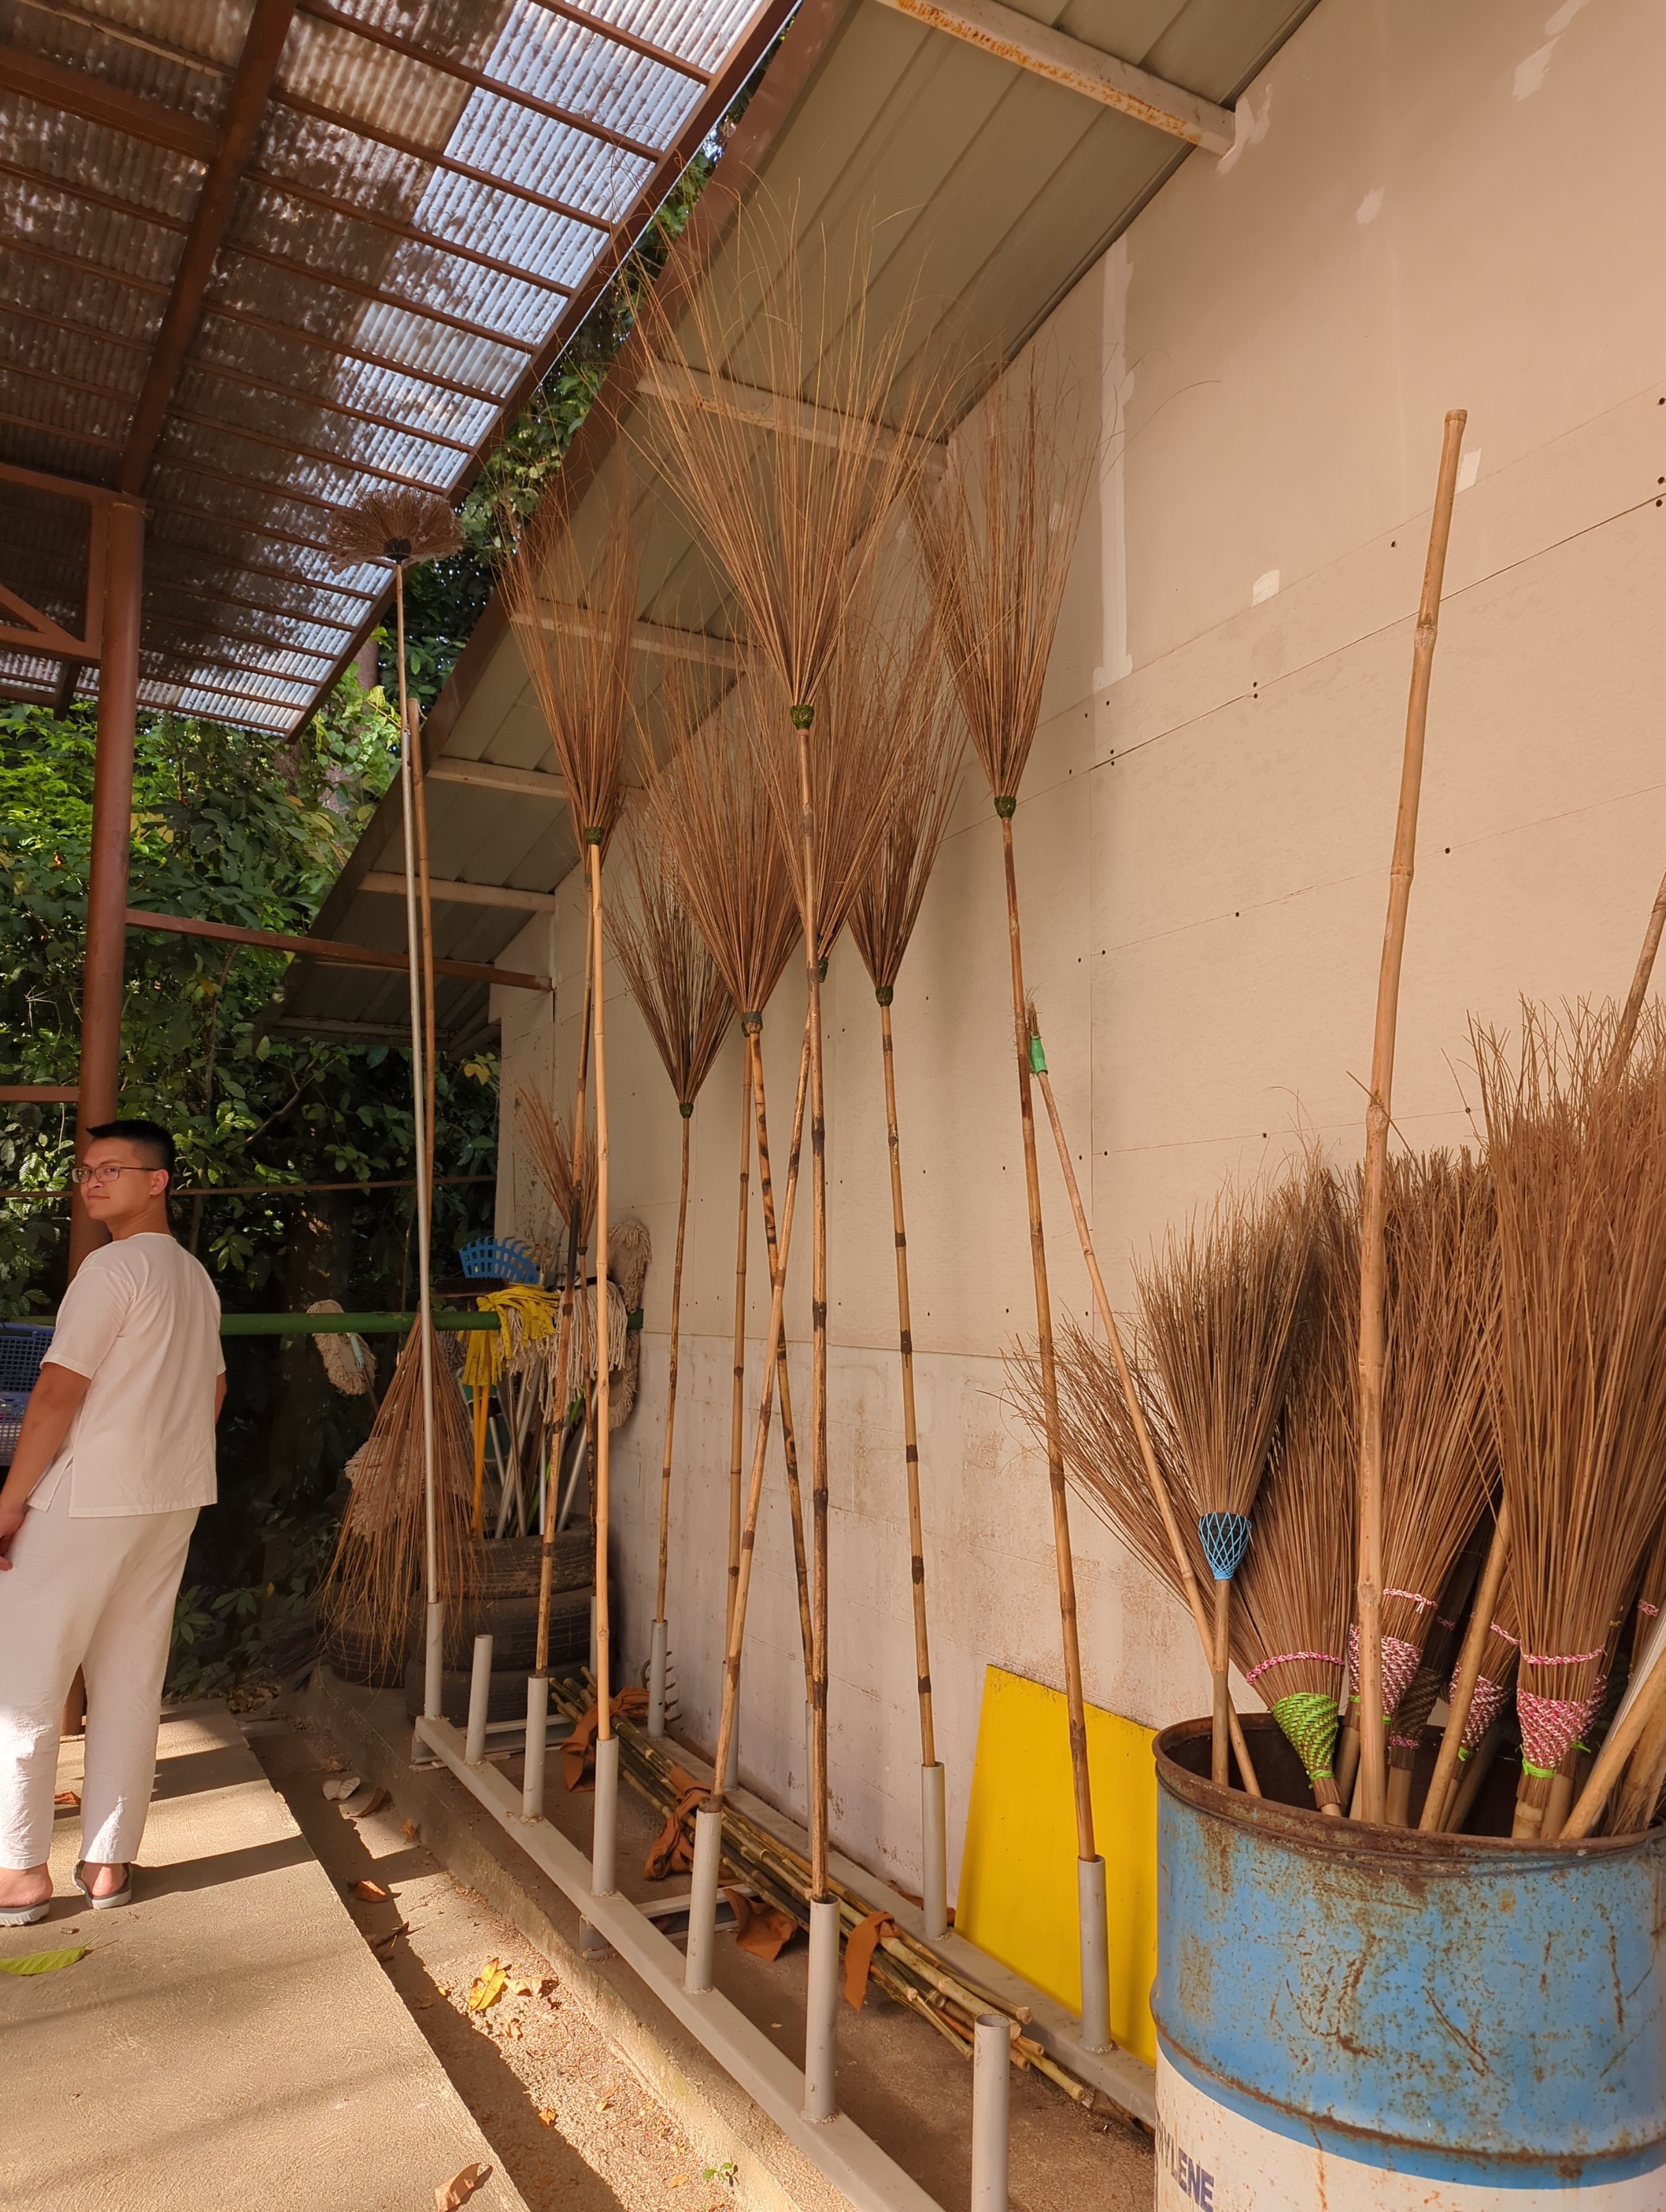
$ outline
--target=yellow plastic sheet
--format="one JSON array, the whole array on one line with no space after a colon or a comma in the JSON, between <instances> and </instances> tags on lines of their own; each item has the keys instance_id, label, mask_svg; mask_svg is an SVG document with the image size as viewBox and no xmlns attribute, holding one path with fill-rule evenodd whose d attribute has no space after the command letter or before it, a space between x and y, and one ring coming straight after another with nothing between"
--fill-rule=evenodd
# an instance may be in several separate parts
<instances>
[{"instance_id":1,"label":"yellow plastic sheet","mask_svg":"<svg viewBox=\"0 0 1666 2212\"><path fill-rule=\"evenodd\" d=\"M1077 1886L1077 1844L1065 1698L1060 1692L993 1667L987 1668L956 1916L957 1929L1074 2012L1080 2002ZM1148 1997L1156 1967L1157 1916L1155 1732L1090 1705L1086 1718L1097 1847L1106 1861L1112 2034L1118 2044L1154 2063L1157 2048Z\"/></svg>"}]
</instances>

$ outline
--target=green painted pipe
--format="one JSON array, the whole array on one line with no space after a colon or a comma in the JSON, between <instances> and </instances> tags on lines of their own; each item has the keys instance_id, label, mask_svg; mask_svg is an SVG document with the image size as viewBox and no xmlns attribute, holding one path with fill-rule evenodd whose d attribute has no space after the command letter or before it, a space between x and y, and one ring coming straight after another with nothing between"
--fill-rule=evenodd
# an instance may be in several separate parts
<instances>
[{"instance_id":1,"label":"green painted pipe","mask_svg":"<svg viewBox=\"0 0 1666 2212\"><path fill-rule=\"evenodd\" d=\"M418 1318L415 1313L252 1312L222 1314L222 1336L309 1336L330 1334L407 1334ZM435 1328L441 1330L485 1330L501 1327L496 1314L475 1310L436 1310L433 1316Z\"/></svg>"}]
</instances>

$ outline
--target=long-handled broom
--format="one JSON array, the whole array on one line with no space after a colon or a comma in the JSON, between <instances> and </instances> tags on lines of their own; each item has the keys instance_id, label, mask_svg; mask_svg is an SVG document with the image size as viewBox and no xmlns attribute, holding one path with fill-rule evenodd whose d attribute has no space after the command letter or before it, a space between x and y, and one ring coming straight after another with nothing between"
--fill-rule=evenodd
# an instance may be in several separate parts
<instances>
[{"instance_id":1,"label":"long-handled broom","mask_svg":"<svg viewBox=\"0 0 1666 2212\"><path fill-rule=\"evenodd\" d=\"M592 1882L597 1895L613 1893L618 1753L612 1729L608 1575L611 1449L608 1281L609 1139L605 1024L603 855L620 811L624 753L632 709L633 650L639 606L638 575L627 502L616 495L599 548L581 549L565 499L550 495L519 534L502 569L504 595L564 781L576 840L588 866L588 923L597 1135L597 1406L592 1492L596 1535L596 1665L599 1713Z\"/></svg>"},{"instance_id":2,"label":"long-handled broom","mask_svg":"<svg viewBox=\"0 0 1666 2212\"><path fill-rule=\"evenodd\" d=\"M1385 1335L1384 1230L1388 1153L1401 971L1414 865L1430 686L1447 548L1466 412L1452 410L1445 418L1430 540L1416 628L1399 799L1377 1001L1364 1164L1359 1331L1359 1589L1358 1668L1365 1713L1374 1716L1398 1701L1385 1695L1383 1678L1384 1503L1383 1455ZM1374 1722L1362 1737L1364 1817L1380 1823L1386 1813L1386 1746Z\"/></svg>"},{"instance_id":3,"label":"long-handled broom","mask_svg":"<svg viewBox=\"0 0 1666 2212\"><path fill-rule=\"evenodd\" d=\"M614 951L672 1084L681 1120L681 1170L669 1326L669 1360L661 1475L655 1611L651 1632L648 1732L657 1737L665 1734L668 1627L666 1610L675 1413L678 1374L680 1304L690 1180L691 1121L696 1099L727 1031L735 1010L715 963L677 891L674 874L660 851L636 823L625 846L631 896L611 916L610 927Z\"/></svg>"},{"instance_id":4,"label":"long-handled broom","mask_svg":"<svg viewBox=\"0 0 1666 2212\"><path fill-rule=\"evenodd\" d=\"M1511 1557L1523 1638L1517 1702L1524 1750L1514 1832L1539 1835L1556 1769L1590 1721L1609 1626L1634 1580L1661 1514L1661 1468L1666 1462L1666 1367L1658 1352L1666 1328L1666 1026L1656 1012L1641 1021L1628 1059L1614 1059L1615 1018L1582 1011L1560 1022L1529 1006L1513 1056L1496 1034L1478 1028L1474 1037L1497 1207L1501 1291L1494 1404L1496 1444L1514 1533Z\"/></svg>"},{"instance_id":5,"label":"long-handled broom","mask_svg":"<svg viewBox=\"0 0 1666 2212\"><path fill-rule=\"evenodd\" d=\"M873 866L850 908L849 931L873 985L879 1014L897 1276L904 1459L921 1765L922 1895L927 1936L939 1939L947 1932L945 1771L937 1755L933 1723L908 1255L891 1013L896 983L960 788L964 732L935 634L928 631L900 667L901 681L888 718L897 732L900 776Z\"/></svg>"},{"instance_id":6,"label":"long-handled broom","mask_svg":"<svg viewBox=\"0 0 1666 2212\"><path fill-rule=\"evenodd\" d=\"M648 763L646 802L650 830L675 874L679 897L741 1018L742 1149L729 1468L728 1570L724 1617L726 1651L742 1570L745 1322L745 1287L750 1159L763 1077L759 1040L765 1010L784 971L800 929L790 877L754 756L749 725L740 720L737 703L721 714L703 714L693 696L667 686L665 702L669 724L661 762ZM808 1579L789 1399L782 1397L782 1419L808 1689L810 1652ZM769 1357L785 1376L785 1346L776 1346ZM775 1222L766 1217L766 1241L775 1243Z\"/></svg>"},{"instance_id":7,"label":"long-handled broom","mask_svg":"<svg viewBox=\"0 0 1666 2212\"><path fill-rule=\"evenodd\" d=\"M436 1480L435 1354L430 1309L435 1036L432 920L426 862L426 818L422 790L425 763L408 684L404 589L407 568L450 556L462 546L461 532L450 506L437 495L398 489L371 496L336 518L331 532L331 554L337 566L387 561L393 568L410 1008L420 1316L417 1333L423 1385L422 1477L426 1504L424 1715L439 1717L443 1663L443 1589L440 1563Z\"/></svg>"},{"instance_id":8,"label":"long-handled broom","mask_svg":"<svg viewBox=\"0 0 1666 2212\"><path fill-rule=\"evenodd\" d=\"M1358 1771L1364 1785L1365 1735L1382 1741L1387 1759L1387 1723L1415 1679L1447 1577L1489 1505L1494 1467L1487 1405L1488 1361L1498 1305L1493 1210L1488 1176L1468 1153L1435 1152L1388 1161L1384 1173L1383 1422L1379 1474L1384 1511L1382 1605L1379 1614L1379 1706L1367 1732L1357 1632L1352 1648L1353 1692L1338 1771L1346 1797Z\"/></svg>"},{"instance_id":9,"label":"long-handled broom","mask_svg":"<svg viewBox=\"0 0 1666 2212\"><path fill-rule=\"evenodd\" d=\"M1022 778L1037 729L1044 678L1092 470L1073 434L1073 411L1032 351L960 428L944 480L933 491L918 483L913 504L924 568L973 745L986 775L1001 832L1010 951L1013 1032L1077 1831L1083 2038L1090 2049L1108 2047L1110 1997L1104 1862L1096 1847L1067 1488L1056 1411L1055 1356L1034 1123L1026 996L1012 824Z\"/></svg>"},{"instance_id":10,"label":"long-handled broom","mask_svg":"<svg viewBox=\"0 0 1666 2212\"><path fill-rule=\"evenodd\" d=\"M692 349L663 315L654 332L664 364L666 453L679 496L721 562L744 609L752 652L780 684L798 751L807 994L810 1006L810 1105L812 1159L812 1714L810 1801L812 1986L806 2024L806 2112L817 2120L832 2117L837 1969L837 1911L828 1887L827 1720L828 1631L826 1187L818 901L810 734L862 571L876 550L877 527L925 458L926 387L902 374L911 318L903 312L879 331L867 320L869 250L860 242L837 282L826 266L826 240L816 241L820 282L806 284L793 218L773 219L755 209L745 216L728 268L733 284L706 286L691 303Z\"/></svg>"}]
</instances>

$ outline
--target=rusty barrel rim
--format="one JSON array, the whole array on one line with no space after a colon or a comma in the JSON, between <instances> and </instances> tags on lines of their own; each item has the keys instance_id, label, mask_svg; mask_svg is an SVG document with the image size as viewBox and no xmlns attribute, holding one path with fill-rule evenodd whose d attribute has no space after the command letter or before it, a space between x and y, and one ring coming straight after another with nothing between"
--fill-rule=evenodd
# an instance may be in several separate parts
<instances>
[{"instance_id":1,"label":"rusty barrel rim","mask_svg":"<svg viewBox=\"0 0 1666 2212\"><path fill-rule=\"evenodd\" d=\"M1158 1734L1153 1746L1159 1789L1207 1814L1307 1849L1329 1850L1353 1858L1374 1858L1387 1862L1469 1862L1503 1858L1524 1867L1536 1860L1560 1866L1581 1858L1633 1852L1652 1831L1638 1831L1614 1837L1587 1837L1571 1843L1437 1833L1327 1818L1311 1806L1292 1805L1215 1784L1174 1759L1171 1750L1182 1744L1205 1745L1212 1739L1213 1720L1207 1717L1175 1724ZM1247 1738L1283 1741L1271 1716L1244 1713L1240 1717Z\"/></svg>"}]
</instances>

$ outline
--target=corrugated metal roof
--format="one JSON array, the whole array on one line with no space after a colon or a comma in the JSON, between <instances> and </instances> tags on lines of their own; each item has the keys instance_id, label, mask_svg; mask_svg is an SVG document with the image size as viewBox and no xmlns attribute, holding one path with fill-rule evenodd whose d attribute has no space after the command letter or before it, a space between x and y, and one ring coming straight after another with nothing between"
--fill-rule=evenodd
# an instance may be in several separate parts
<instances>
[{"instance_id":1,"label":"corrugated metal roof","mask_svg":"<svg viewBox=\"0 0 1666 2212\"><path fill-rule=\"evenodd\" d=\"M296 0L277 63L258 86L264 103L155 447L145 452L134 418L221 137L248 94L264 0L0 0L0 461L83 483L139 491L149 509L141 690L145 702L278 731L292 728L356 644L386 590L385 572L334 573L323 552L332 514L390 481L457 494L505 411L520 404L791 9L786 0ZM81 632L88 508L0 481L0 581L71 632ZM0 693L51 698L62 665L0 641Z\"/></svg>"},{"instance_id":2,"label":"corrugated metal roof","mask_svg":"<svg viewBox=\"0 0 1666 2212\"><path fill-rule=\"evenodd\" d=\"M725 253L726 174L757 180L776 210L793 209L804 249L838 271L863 234L872 238L868 317L880 326L923 289L982 357L1018 347L1187 157L1186 144L868 0L807 0L661 283L698 284ZM652 403L635 388L648 362L638 335L626 345L563 469L580 530L590 527L583 489L620 446L631 478L646 621L721 639L733 629L726 588L643 459L653 444ZM1025 13L1215 101L1230 102L1294 31L1315 0L1019 0ZM500 601L494 600L428 720L429 758L553 769L548 734ZM552 891L577 859L564 808L542 823L520 796L437 780L429 786L429 811L435 876ZM398 868L400 816L392 799L378 809L319 917L317 934L379 942L369 932L401 930L395 899L361 886L366 872ZM389 1024L400 1017L400 977L298 964L287 982L286 1018ZM447 957L490 960L526 925L526 913L441 903L435 914L436 947ZM460 1034L484 1009L481 986L441 980L441 1021ZM650 695L660 663L643 653L641 688ZM744 331L728 366L745 365Z\"/></svg>"}]
</instances>

